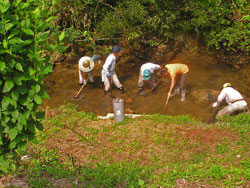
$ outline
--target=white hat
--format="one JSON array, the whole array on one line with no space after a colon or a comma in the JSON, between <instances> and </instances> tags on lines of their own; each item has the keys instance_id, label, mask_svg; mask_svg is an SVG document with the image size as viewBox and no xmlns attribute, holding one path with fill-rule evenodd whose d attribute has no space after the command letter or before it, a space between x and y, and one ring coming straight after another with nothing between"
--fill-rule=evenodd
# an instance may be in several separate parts
<instances>
[{"instance_id":1,"label":"white hat","mask_svg":"<svg viewBox=\"0 0 250 188\"><path fill-rule=\"evenodd\" d=\"M83 59L82 62L80 58L79 69L83 72L90 72L94 67L94 61L90 58L86 59Z\"/></svg>"}]
</instances>

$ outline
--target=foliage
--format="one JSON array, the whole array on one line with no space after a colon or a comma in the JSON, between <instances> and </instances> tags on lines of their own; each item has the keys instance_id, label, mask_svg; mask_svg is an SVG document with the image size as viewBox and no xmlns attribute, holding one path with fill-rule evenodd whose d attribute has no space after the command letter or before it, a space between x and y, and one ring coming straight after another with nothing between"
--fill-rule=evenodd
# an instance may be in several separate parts
<instances>
[{"instance_id":1,"label":"foliage","mask_svg":"<svg viewBox=\"0 0 250 188\"><path fill-rule=\"evenodd\" d=\"M176 1L154 0L133 0L121 1L123 0L113 1L108 0L102 1L90 0L86 1L76 0L78 1L69 0L71 1L46 0L48 8L57 19L54 24L59 27L59 30L68 30L73 34L77 34L77 39L86 40L95 44L98 39L107 41L110 40L114 42L124 39L129 41L131 46L138 47L139 44L147 45L153 47L163 43L168 43L173 42L177 43L184 42L182 36L189 34L195 36L212 49L220 50L241 55L249 55L250 47L250 32L249 34L250 15L249 10L250 6L248 0L228 0L224 1L220 0L180 0Z\"/></svg>"},{"instance_id":2,"label":"foliage","mask_svg":"<svg viewBox=\"0 0 250 188\"><path fill-rule=\"evenodd\" d=\"M0 70L1 74L0 87L1 92L0 101L1 106L0 111L0 151L1 159L4 159L3 155L11 151L13 155L18 151L26 151L28 141L35 141L35 129L43 130L43 127L40 120L44 118L44 112L37 110L38 106L42 104L42 99L49 97L43 86L43 80L52 70L52 65L49 61L48 51L62 52L65 48L61 46L64 36L64 32L60 34L58 39L54 39L55 44L50 44L48 40L50 33L50 28L53 17L49 17L42 1L30 0L23 2L19 0L5 0L0 3L1 20L0 21Z\"/></svg>"}]
</instances>

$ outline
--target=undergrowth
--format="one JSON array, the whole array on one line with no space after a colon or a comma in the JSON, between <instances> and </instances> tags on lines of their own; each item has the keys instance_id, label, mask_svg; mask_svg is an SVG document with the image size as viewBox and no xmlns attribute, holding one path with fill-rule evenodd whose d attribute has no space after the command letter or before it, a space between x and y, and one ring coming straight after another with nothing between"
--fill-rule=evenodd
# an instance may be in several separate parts
<instances>
[{"instance_id":1,"label":"undergrowth","mask_svg":"<svg viewBox=\"0 0 250 188\"><path fill-rule=\"evenodd\" d=\"M123 122L116 123L111 120L99 120L91 113L80 112L73 104L67 104L54 111L53 115L47 116L44 122L45 128L43 132L37 130L37 144L31 143L29 149L26 153L19 153L19 156L15 158L10 157L8 161L0 164L0 175L10 178L14 177L23 179L29 187L60 187L58 184L55 184L56 180L64 180L64 184L61 187L96 187L100 188L117 187L152 187L167 187L186 186L186 187L208 185L214 187L234 187L239 186L246 187L250 185L249 131L250 119L249 115L240 115L233 117L227 116L219 120L214 124L206 124L197 119L193 119L187 116L178 116L174 117L157 114L149 116L145 116L134 119L126 117ZM48 148L45 143L52 137L58 135L64 128L70 128L67 130L74 130L84 137L79 144L79 149L81 143L86 143L91 146L93 152L91 156L93 161L82 163L77 156L65 153L55 148ZM150 159L148 163L142 161L134 155L140 152L145 152L145 148L149 150ZM116 161L111 157L118 153L127 152L130 160L124 155L123 161ZM103 144L103 155L93 155L100 144ZM207 135L202 133L211 133L216 134L216 131L222 134L220 140L213 140L217 135ZM106 146L100 140L101 136L102 139L109 138L110 148L104 148ZM21 156L28 155L27 159L21 161ZM134 131L139 132L137 136L132 136ZM144 144L150 140L150 147ZM93 123L97 123L99 127L93 127ZM193 135L197 130L202 131L197 134ZM158 152L153 148L162 148ZM85 130L84 134L78 130ZM96 141L91 142L90 137ZM14 185L9 185L8 187L14 187ZM227 132L229 135L222 135ZM209 138L212 140L203 141ZM111 151L111 155L107 154Z\"/></svg>"}]
</instances>

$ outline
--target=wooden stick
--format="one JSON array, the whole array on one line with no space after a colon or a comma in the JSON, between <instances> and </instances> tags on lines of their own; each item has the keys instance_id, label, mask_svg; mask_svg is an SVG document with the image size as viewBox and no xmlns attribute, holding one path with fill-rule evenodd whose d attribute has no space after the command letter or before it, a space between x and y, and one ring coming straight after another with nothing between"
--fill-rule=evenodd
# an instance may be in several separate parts
<instances>
[{"instance_id":1,"label":"wooden stick","mask_svg":"<svg viewBox=\"0 0 250 188\"><path fill-rule=\"evenodd\" d=\"M162 78L159 79L159 80L153 88L150 88L152 89L148 92L150 93L157 87L160 82Z\"/></svg>"},{"instance_id":2,"label":"wooden stick","mask_svg":"<svg viewBox=\"0 0 250 188\"><path fill-rule=\"evenodd\" d=\"M112 93L112 89L111 76L109 77L107 77L109 81L110 87L111 97L113 97Z\"/></svg>"},{"instance_id":3,"label":"wooden stick","mask_svg":"<svg viewBox=\"0 0 250 188\"><path fill-rule=\"evenodd\" d=\"M75 96L74 95L75 98L78 97L78 96L84 87L86 85L87 85L88 80L87 79L86 84L82 85L82 86Z\"/></svg>"},{"instance_id":4,"label":"wooden stick","mask_svg":"<svg viewBox=\"0 0 250 188\"><path fill-rule=\"evenodd\" d=\"M163 111L165 109L168 103L170 96L168 95L166 102L163 108Z\"/></svg>"}]
</instances>

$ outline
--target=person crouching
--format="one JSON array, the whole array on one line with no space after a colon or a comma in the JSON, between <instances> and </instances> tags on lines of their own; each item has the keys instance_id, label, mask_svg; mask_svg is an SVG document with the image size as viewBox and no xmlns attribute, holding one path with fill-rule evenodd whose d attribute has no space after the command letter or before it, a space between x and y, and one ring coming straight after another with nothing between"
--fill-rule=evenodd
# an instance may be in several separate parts
<instances>
[{"instance_id":1,"label":"person crouching","mask_svg":"<svg viewBox=\"0 0 250 188\"><path fill-rule=\"evenodd\" d=\"M247 103L242 96L236 89L232 88L230 83L225 83L222 90L217 98L217 101L213 103L212 107L215 108L221 105L224 100L227 104L227 106L223 108L217 113L216 118L220 117L227 114L230 115L236 113L246 112L249 113L248 106L247 108Z\"/></svg>"},{"instance_id":2,"label":"person crouching","mask_svg":"<svg viewBox=\"0 0 250 188\"><path fill-rule=\"evenodd\" d=\"M92 58L91 58L87 56L81 57L78 64L79 72L79 85L87 84L86 74L88 77L88 79L90 84L94 84L93 70L95 63L94 65L94 61L98 60L99 57L97 55L93 55Z\"/></svg>"}]
</instances>

